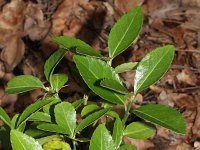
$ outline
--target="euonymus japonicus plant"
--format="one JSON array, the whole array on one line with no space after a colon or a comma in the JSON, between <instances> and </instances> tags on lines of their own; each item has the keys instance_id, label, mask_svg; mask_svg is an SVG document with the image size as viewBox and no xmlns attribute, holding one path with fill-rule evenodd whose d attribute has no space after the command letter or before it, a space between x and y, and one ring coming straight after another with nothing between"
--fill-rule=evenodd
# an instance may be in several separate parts
<instances>
[{"instance_id":1,"label":"euonymus japonicus plant","mask_svg":"<svg viewBox=\"0 0 200 150\"><path fill-rule=\"evenodd\" d=\"M149 53L139 62L130 62L122 64L114 68L112 66L112 60L130 46L137 38L141 29L143 21L143 15L141 7L137 7L132 10L120 18L111 30L108 39L108 47L109 57L103 56L93 48L81 40L70 37L61 36L53 38L52 40L64 47L58 50L49 57L44 66L44 74L47 80L50 84L46 86L36 77L29 75L23 75L17 76L8 82L6 90L7 94L15 94L29 91L40 88L46 92L45 96L27 107L21 114L17 114L11 119L1 107L0 110L0 117L5 124L0 128L0 140L5 149L24 150L38 150L43 149L47 150L60 149L64 150L77 149L83 149L78 146L82 143L88 146L88 150L133 150L137 148L132 145L125 144L123 140L124 136L135 139L146 139L154 135L156 131L156 126L161 126L177 133L181 134L185 134L186 130L186 126L182 115L177 111L165 105L155 104L142 105L141 107L133 109L131 107L135 100L136 95L146 89L151 85L155 83L163 76L170 66L174 56L174 46L168 45L157 48ZM78 71L83 80L92 92L102 98L101 103L97 103L88 101L89 93L85 93L83 99L77 100L72 103L62 101L59 97L59 91L67 83L68 79L67 74L54 73L55 68L68 51L74 53L73 58ZM127 71L135 71L134 87L134 91L129 91L125 86L119 75L121 73ZM111 108L115 105L120 105L124 107L125 112L123 118ZM134 114L144 121L135 121L127 123L130 114ZM103 116L109 117L112 121L101 123L97 121ZM77 114L81 115L81 119L77 122Z\"/></svg>"}]
</instances>

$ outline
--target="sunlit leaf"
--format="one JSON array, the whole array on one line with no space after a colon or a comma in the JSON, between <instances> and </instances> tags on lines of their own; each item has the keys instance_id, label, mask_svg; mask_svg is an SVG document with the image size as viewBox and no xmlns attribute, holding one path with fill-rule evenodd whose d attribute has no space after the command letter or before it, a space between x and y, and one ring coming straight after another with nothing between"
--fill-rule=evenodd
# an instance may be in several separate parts
<instances>
[{"instance_id":1,"label":"sunlit leaf","mask_svg":"<svg viewBox=\"0 0 200 150\"><path fill-rule=\"evenodd\" d=\"M109 57L113 58L120 54L121 53L132 44L134 40L138 37L140 31L143 23L143 13L141 7L137 7L135 8L120 18L111 30L110 35L109 33L108 43L109 53Z\"/></svg>"},{"instance_id":2,"label":"sunlit leaf","mask_svg":"<svg viewBox=\"0 0 200 150\"><path fill-rule=\"evenodd\" d=\"M47 80L50 81L50 77L51 77L53 73L55 68L61 60L65 55L66 54L66 50L62 49L60 49L58 50L51 55L46 61L44 67L44 73Z\"/></svg>"},{"instance_id":3,"label":"sunlit leaf","mask_svg":"<svg viewBox=\"0 0 200 150\"><path fill-rule=\"evenodd\" d=\"M156 130L153 126L152 128L152 125L146 124L142 122L134 122L128 125L127 126L124 131L124 135L134 139L146 139L150 137L154 134L155 134Z\"/></svg>"},{"instance_id":4,"label":"sunlit leaf","mask_svg":"<svg viewBox=\"0 0 200 150\"><path fill-rule=\"evenodd\" d=\"M93 133L93 134L91 138L89 149L90 150L115 150L115 146L113 142L112 137L106 128L104 124L102 124L98 126Z\"/></svg>"},{"instance_id":5,"label":"sunlit leaf","mask_svg":"<svg viewBox=\"0 0 200 150\"><path fill-rule=\"evenodd\" d=\"M71 104L67 102L63 102L61 103L56 105L54 110L56 122L58 125L59 126L63 128L66 132L66 134L72 135L73 134L76 127L76 113L75 109L72 104Z\"/></svg>"},{"instance_id":6,"label":"sunlit leaf","mask_svg":"<svg viewBox=\"0 0 200 150\"><path fill-rule=\"evenodd\" d=\"M93 113L94 114L89 115L84 119L82 120L80 124L79 124L75 130L76 132L80 132L81 131L88 126L93 123L93 122L97 120L104 115L111 109L109 108L105 108L107 109L103 109Z\"/></svg>"},{"instance_id":7,"label":"sunlit leaf","mask_svg":"<svg viewBox=\"0 0 200 150\"><path fill-rule=\"evenodd\" d=\"M158 104L150 104L148 105L142 106L136 109L135 109L133 113L139 117L143 119L147 120L158 125L162 126L166 128L176 132L178 133L185 134L186 132L186 125L184 120L181 114L177 111L167 106Z\"/></svg>"},{"instance_id":8,"label":"sunlit leaf","mask_svg":"<svg viewBox=\"0 0 200 150\"><path fill-rule=\"evenodd\" d=\"M16 130L11 130L11 142L13 150L43 150L40 144L31 137L27 136L29 135L23 134L23 133Z\"/></svg>"},{"instance_id":9,"label":"sunlit leaf","mask_svg":"<svg viewBox=\"0 0 200 150\"><path fill-rule=\"evenodd\" d=\"M10 128L11 126L11 122L10 118L3 108L1 106L0 109L0 119L2 119L4 123L8 125Z\"/></svg>"},{"instance_id":10,"label":"sunlit leaf","mask_svg":"<svg viewBox=\"0 0 200 150\"><path fill-rule=\"evenodd\" d=\"M101 80L100 84L101 86L111 90L115 92L121 93L122 94L128 94L128 90L121 84L117 81L112 79L104 78L106 79Z\"/></svg>"},{"instance_id":11,"label":"sunlit leaf","mask_svg":"<svg viewBox=\"0 0 200 150\"><path fill-rule=\"evenodd\" d=\"M51 80L51 84L53 89L57 92L61 89L68 80L68 76L65 74L53 74Z\"/></svg>"},{"instance_id":12,"label":"sunlit leaf","mask_svg":"<svg viewBox=\"0 0 200 150\"><path fill-rule=\"evenodd\" d=\"M43 84L38 78L31 75L19 75L21 76L17 76L13 78L8 82L7 87L5 92L9 94L14 94L21 93L29 91L40 88L46 89L45 88Z\"/></svg>"},{"instance_id":13,"label":"sunlit leaf","mask_svg":"<svg viewBox=\"0 0 200 150\"><path fill-rule=\"evenodd\" d=\"M114 80L122 84L119 78L118 74L115 73L113 68L111 67L105 62L101 60L90 57L75 55L74 58L74 60L79 71L84 80L91 90L104 99L112 103L117 104L123 104L126 98L126 95L115 92L105 88L101 87L99 82L103 79L106 78Z\"/></svg>"},{"instance_id":14,"label":"sunlit leaf","mask_svg":"<svg viewBox=\"0 0 200 150\"><path fill-rule=\"evenodd\" d=\"M71 37L64 36L60 36L58 37L54 37L53 40L57 43L61 45L65 48L72 52L75 52L81 54L93 56L100 57L102 57L102 55L89 45L86 43L78 39Z\"/></svg>"},{"instance_id":15,"label":"sunlit leaf","mask_svg":"<svg viewBox=\"0 0 200 150\"><path fill-rule=\"evenodd\" d=\"M139 62L136 72L134 84L134 93L136 94L147 88L151 85L153 84L161 78L171 65L174 55L174 46L170 45L169 45L158 48L157 48L149 53Z\"/></svg>"},{"instance_id":16,"label":"sunlit leaf","mask_svg":"<svg viewBox=\"0 0 200 150\"><path fill-rule=\"evenodd\" d=\"M139 62L127 62L129 63L124 63L116 67L115 68L115 72L117 73L121 73L133 70L134 69L135 69L138 63Z\"/></svg>"}]
</instances>

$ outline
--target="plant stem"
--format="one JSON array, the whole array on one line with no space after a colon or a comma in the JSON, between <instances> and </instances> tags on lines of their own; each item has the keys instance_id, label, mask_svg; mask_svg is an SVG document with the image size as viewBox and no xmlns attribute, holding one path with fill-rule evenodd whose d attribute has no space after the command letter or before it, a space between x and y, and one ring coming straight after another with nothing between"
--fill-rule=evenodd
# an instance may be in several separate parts
<instances>
[{"instance_id":1,"label":"plant stem","mask_svg":"<svg viewBox=\"0 0 200 150\"><path fill-rule=\"evenodd\" d=\"M125 114L122 120L123 126L124 126L129 116L131 107L134 101L135 97L135 95L131 95L130 100L130 101L127 108L125 112Z\"/></svg>"},{"instance_id":2,"label":"plant stem","mask_svg":"<svg viewBox=\"0 0 200 150\"><path fill-rule=\"evenodd\" d=\"M73 140L73 150L76 150L76 142L77 141Z\"/></svg>"},{"instance_id":3,"label":"plant stem","mask_svg":"<svg viewBox=\"0 0 200 150\"><path fill-rule=\"evenodd\" d=\"M106 62L111 66L112 64L112 59L111 59Z\"/></svg>"}]
</instances>

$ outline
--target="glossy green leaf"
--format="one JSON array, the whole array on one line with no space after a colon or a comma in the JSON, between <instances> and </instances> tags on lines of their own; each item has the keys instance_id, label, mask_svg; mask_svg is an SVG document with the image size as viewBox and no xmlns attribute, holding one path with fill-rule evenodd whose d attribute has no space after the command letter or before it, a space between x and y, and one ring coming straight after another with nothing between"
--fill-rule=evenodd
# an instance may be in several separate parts
<instances>
[{"instance_id":1,"label":"glossy green leaf","mask_svg":"<svg viewBox=\"0 0 200 150\"><path fill-rule=\"evenodd\" d=\"M48 114L53 115L50 113L54 112L54 109L55 105L61 102L63 102L58 98L54 98L54 100L48 104L44 106L43 107L43 111ZM50 98L52 97L47 97Z\"/></svg>"},{"instance_id":2,"label":"glossy green leaf","mask_svg":"<svg viewBox=\"0 0 200 150\"><path fill-rule=\"evenodd\" d=\"M8 82L7 87L5 91L6 93L10 94L14 94L21 93L29 91L40 88L46 89L45 88L43 84L38 78L31 75L19 75L21 76L17 76L13 78Z\"/></svg>"},{"instance_id":3,"label":"glossy green leaf","mask_svg":"<svg viewBox=\"0 0 200 150\"><path fill-rule=\"evenodd\" d=\"M154 134L155 134L156 130L152 125L149 125L142 122L134 122L128 125L127 126L124 131L124 135L134 139L146 139L150 137Z\"/></svg>"},{"instance_id":4,"label":"glossy green leaf","mask_svg":"<svg viewBox=\"0 0 200 150\"><path fill-rule=\"evenodd\" d=\"M111 109L109 108L105 108L107 109L98 110L100 111L95 112L92 114L88 116L84 119L82 120L80 124L79 124L75 130L76 132L80 132L81 131L85 128L91 124L95 121L97 120L104 115Z\"/></svg>"},{"instance_id":5,"label":"glossy green leaf","mask_svg":"<svg viewBox=\"0 0 200 150\"><path fill-rule=\"evenodd\" d=\"M91 138L89 149L90 150L115 150L115 146L113 142L112 137L109 132L106 128L104 124L100 124L95 130Z\"/></svg>"},{"instance_id":6,"label":"glossy green leaf","mask_svg":"<svg viewBox=\"0 0 200 150\"><path fill-rule=\"evenodd\" d=\"M11 122L10 118L3 108L1 106L0 109L0 119L2 119L4 123L8 125L10 128L11 126Z\"/></svg>"},{"instance_id":7,"label":"glossy green leaf","mask_svg":"<svg viewBox=\"0 0 200 150\"><path fill-rule=\"evenodd\" d=\"M42 130L35 128L37 127L32 128L34 127L29 127L25 132L25 134L34 138L39 138L51 135L51 134L55 134L53 133Z\"/></svg>"},{"instance_id":8,"label":"glossy green leaf","mask_svg":"<svg viewBox=\"0 0 200 150\"><path fill-rule=\"evenodd\" d=\"M94 104L91 104L86 106L82 109L81 114L82 117L87 115L99 109L101 107L98 107L98 106Z\"/></svg>"},{"instance_id":9,"label":"glossy green leaf","mask_svg":"<svg viewBox=\"0 0 200 150\"><path fill-rule=\"evenodd\" d=\"M136 94L147 88L151 85L153 84L161 78L171 65L174 55L174 46L170 45L168 45L158 48L157 48L146 55L141 61L138 65L136 72L134 83L134 93Z\"/></svg>"},{"instance_id":10,"label":"glossy green leaf","mask_svg":"<svg viewBox=\"0 0 200 150\"><path fill-rule=\"evenodd\" d=\"M31 121L44 122L49 122L50 124L51 120L51 116L49 114L42 112L36 112L31 116L30 117L28 120Z\"/></svg>"},{"instance_id":11,"label":"glossy green leaf","mask_svg":"<svg viewBox=\"0 0 200 150\"><path fill-rule=\"evenodd\" d=\"M56 105L54 110L55 114L56 123L66 131L66 134L68 134L72 136L76 127L76 113L75 109L71 103L66 102L62 102L62 103Z\"/></svg>"},{"instance_id":12,"label":"glossy green leaf","mask_svg":"<svg viewBox=\"0 0 200 150\"><path fill-rule=\"evenodd\" d=\"M128 91L122 84L115 80L106 78L102 80L101 79L100 85L103 87L119 93L124 94L128 94Z\"/></svg>"},{"instance_id":13,"label":"glossy green leaf","mask_svg":"<svg viewBox=\"0 0 200 150\"><path fill-rule=\"evenodd\" d=\"M19 116L19 114L16 114L12 117L11 122L12 129L15 129L16 128L16 124Z\"/></svg>"},{"instance_id":14,"label":"glossy green leaf","mask_svg":"<svg viewBox=\"0 0 200 150\"><path fill-rule=\"evenodd\" d=\"M105 62L101 60L89 57L88 57L76 55L74 56L74 60L79 71L84 80L91 90L104 99L112 103L117 104L123 104L127 96L104 88L99 85L100 80L106 78L110 79L115 80L122 84L119 78L118 74L115 73L113 68L111 67Z\"/></svg>"},{"instance_id":15,"label":"glossy green leaf","mask_svg":"<svg viewBox=\"0 0 200 150\"><path fill-rule=\"evenodd\" d=\"M13 150L43 150L40 144L31 137L27 136L29 135L23 134L23 133L16 130L11 130L11 142Z\"/></svg>"},{"instance_id":16,"label":"glossy green leaf","mask_svg":"<svg viewBox=\"0 0 200 150\"><path fill-rule=\"evenodd\" d=\"M117 73L121 73L133 70L134 69L135 69L138 63L139 62L127 62L129 63L124 63L120 65L119 64L116 68L115 66L115 72Z\"/></svg>"},{"instance_id":17,"label":"glossy green leaf","mask_svg":"<svg viewBox=\"0 0 200 150\"><path fill-rule=\"evenodd\" d=\"M39 124L37 127L38 129L50 132L61 133L62 134L66 134L66 133L65 129L64 129L56 124L46 123L42 123L44 124Z\"/></svg>"},{"instance_id":18,"label":"glossy green leaf","mask_svg":"<svg viewBox=\"0 0 200 150\"><path fill-rule=\"evenodd\" d=\"M68 80L68 76L65 74L53 74L51 80L51 84L54 91L58 92L64 85Z\"/></svg>"},{"instance_id":19,"label":"glossy green leaf","mask_svg":"<svg viewBox=\"0 0 200 150\"><path fill-rule=\"evenodd\" d=\"M83 99L78 99L80 100L76 100L71 104L73 105L75 109L77 109L83 104L85 100Z\"/></svg>"},{"instance_id":20,"label":"glossy green leaf","mask_svg":"<svg viewBox=\"0 0 200 150\"><path fill-rule=\"evenodd\" d=\"M137 149L134 145L128 144L124 145L123 145L117 150L137 150Z\"/></svg>"},{"instance_id":21,"label":"glossy green leaf","mask_svg":"<svg viewBox=\"0 0 200 150\"><path fill-rule=\"evenodd\" d=\"M73 52L75 51L77 53L87 55L99 57L102 57L102 55L89 45L86 43L78 39L71 37L64 36L60 36L58 37L54 37L53 40L54 41L59 44L63 46L70 51Z\"/></svg>"},{"instance_id":22,"label":"glossy green leaf","mask_svg":"<svg viewBox=\"0 0 200 150\"><path fill-rule=\"evenodd\" d=\"M22 124L28 120L33 114L39 110L44 106L48 104L54 100L54 98L46 98L48 99L40 100L39 100L32 104L27 107L26 108L22 113L19 118L17 122L17 126L18 128L20 124Z\"/></svg>"},{"instance_id":23,"label":"glossy green leaf","mask_svg":"<svg viewBox=\"0 0 200 150\"><path fill-rule=\"evenodd\" d=\"M132 44L134 40L138 37L140 31L143 23L143 13L141 7L137 7L135 8L126 14L121 17L114 26L111 30L110 35L109 33L108 43L109 53L109 57L113 58L120 54L121 53Z\"/></svg>"},{"instance_id":24,"label":"glossy green leaf","mask_svg":"<svg viewBox=\"0 0 200 150\"><path fill-rule=\"evenodd\" d=\"M157 124L171 130L176 132L178 133L185 134L186 132L186 125L184 120L181 114L177 111L167 106L158 104L150 104L148 105L142 106L134 110L134 114L141 118L149 121L152 123Z\"/></svg>"},{"instance_id":25,"label":"glossy green leaf","mask_svg":"<svg viewBox=\"0 0 200 150\"><path fill-rule=\"evenodd\" d=\"M112 137L116 148L118 148L120 146L123 136L123 129L124 131L123 126L121 119L118 117L117 117L114 124Z\"/></svg>"},{"instance_id":26,"label":"glossy green leaf","mask_svg":"<svg viewBox=\"0 0 200 150\"><path fill-rule=\"evenodd\" d=\"M57 65L65 55L66 54L66 50L62 49L60 49L58 50L51 55L46 61L44 67L44 73L47 80L50 81L50 78L53 73L55 68Z\"/></svg>"}]
</instances>

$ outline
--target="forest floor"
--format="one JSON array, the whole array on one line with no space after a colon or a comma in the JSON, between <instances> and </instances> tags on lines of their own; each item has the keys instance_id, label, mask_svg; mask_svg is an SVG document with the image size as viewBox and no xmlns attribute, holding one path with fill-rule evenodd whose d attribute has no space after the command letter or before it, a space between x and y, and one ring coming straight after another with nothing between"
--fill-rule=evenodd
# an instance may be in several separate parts
<instances>
[{"instance_id":1,"label":"forest floor","mask_svg":"<svg viewBox=\"0 0 200 150\"><path fill-rule=\"evenodd\" d=\"M176 48L175 58L171 67L167 73L157 84L152 86L147 90L137 96L137 105L148 103L158 103L168 105L181 111L187 123L187 134L184 136L178 135L163 128L158 127L157 135L147 140L139 140L125 139L127 143L132 143L137 146L139 150L200 150L200 51L200 0L23 0L11 0L9 3L8 0L0 0L0 6L1 10L0 15L0 82L0 105L12 116L16 113L21 111L28 105L34 101L43 94L41 90L36 90L26 94L14 95L5 95L4 90L8 81L14 76L22 74L31 74L38 77L44 81L43 66L45 61L52 52L60 47L50 40L52 36L57 36L62 35L73 36L83 40L94 47L103 54L107 56L107 41L109 32L112 26L121 15L138 5L142 6L145 15L144 24L141 32L138 41L114 60L114 66L124 62L133 61L139 61L149 51L159 46L167 44L173 44ZM69 101L73 101L83 96L83 89L70 74L70 67L69 62L73 62L71 54L67 54L65 58L60 64L56 71L69 74L69 85L62 90L61 96ZM130 90L133 89L134 72L127 72L120 75L124 80L126 85Z\"/></svg>"}]
</instances>

